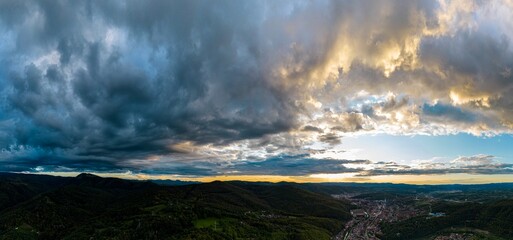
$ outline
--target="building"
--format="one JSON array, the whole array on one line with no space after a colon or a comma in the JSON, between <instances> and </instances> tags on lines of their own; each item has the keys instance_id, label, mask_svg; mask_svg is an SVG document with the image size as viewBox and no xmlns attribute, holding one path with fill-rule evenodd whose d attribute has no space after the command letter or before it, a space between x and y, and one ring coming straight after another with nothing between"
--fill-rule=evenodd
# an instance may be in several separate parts
<instances>
[{"instance_id":1,"label":"building","mask_svg":"<svg viewBox=\"0 0 513 240\"><path fill-rule=\"evenodd\" d=\"M351 210L351 215L355 218L366 218L368 217L368 213L362 209L355 209Z\"/></svg>"}]
</instances>

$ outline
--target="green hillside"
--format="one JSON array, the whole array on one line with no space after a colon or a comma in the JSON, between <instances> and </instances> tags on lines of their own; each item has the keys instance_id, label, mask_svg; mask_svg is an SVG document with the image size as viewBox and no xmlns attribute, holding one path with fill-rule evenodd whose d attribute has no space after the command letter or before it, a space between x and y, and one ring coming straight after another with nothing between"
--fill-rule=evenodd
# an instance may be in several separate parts
<instances>
[{"instance_id":1,"label":"green hillside","mask_svg":"<svg viewBox=\"0 0 513 240\"><path fill-rule=\"evenodd\" d=\"M12 206L5 205L0 211L0 239L328 239L342 229L349 216L350 203L336 200L327 195L311 192L291 186L286 186L217 182L180 186L161 186L148 182L130 181L112 178L102 178L88 174L83 174L75 178L59 178L62 184L53 187L41 185L33 188L32 182L28 180L23 181L27 189L10 185L14 182L7 179L2 181L2 191L21 191L18 203L13 205L13 200L8 201Z\"/></svg>"},{"instance_id":2,"label":"green hillside","mask_svg":"<svg viewBox=\"0 0 513 240\"><path fill-rule=\"evenodd\" d=\"M465 229L465 232L475 232L480 234L482 239L513 239L513 203L512 199L492 202L480 203L457 203L443 202L433 205L433 211L438 212L445 212L447 216L435 218L428 218L421 216L394 223L383 223L384 239L423 239L434 233L441 232L451 229Z\"/></svg>"}]
</instances>

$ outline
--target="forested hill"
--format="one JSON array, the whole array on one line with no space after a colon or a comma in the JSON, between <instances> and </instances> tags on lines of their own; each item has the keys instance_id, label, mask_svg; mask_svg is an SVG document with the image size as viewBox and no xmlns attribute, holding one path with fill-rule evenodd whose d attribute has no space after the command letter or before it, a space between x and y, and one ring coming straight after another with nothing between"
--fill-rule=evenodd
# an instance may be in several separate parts
<instances>
[{"instance_id":1,"label":"forested hill","mask_svg":"<svg viewBox=\"0 0 513 240\"><path fill-rule=\"evenodd\" d=\"M145 181L134 181L111 178L103 178L89 174L82 174L74 178L24 174L0 173L0 239L239 239L243 238L260 239L328 239L342 229L345 222L351 218L349 212L351 205L347 202L335 199L326 194L313 192L291 185L257 184L238 182L217 182L176 186L165 186Z\"/></svg>"}]
</instances>

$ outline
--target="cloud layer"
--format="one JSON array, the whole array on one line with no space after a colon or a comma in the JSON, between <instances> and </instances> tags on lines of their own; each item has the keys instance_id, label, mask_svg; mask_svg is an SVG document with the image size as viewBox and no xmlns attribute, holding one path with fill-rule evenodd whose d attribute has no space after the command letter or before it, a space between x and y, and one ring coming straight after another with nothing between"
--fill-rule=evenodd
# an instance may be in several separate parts
<instances>
[{"instance_id":1,"label":"cloud layer","mask_svg":"<svg viewBox=\"0 0 513 240\"><path fill-rule=\"evenodd\" d=\"M489 155L479 155L469 156L461 156L450 161L425 161L414 167L398 164L394 162L378 162L372 169L368 170L360 171L359 176L395 175L417 175L421 174L423 175L446 174L461 173L480 174L513 174L513 164L500 163L495 156Z\"/></svg>"},{"instance_id":2,"label":"cloud layer","mask_svg":"<svg viewBox=\"0 0 513 240\"><path fill-rule=\"evenodd\" d=\"M178 1L126 2L8 1L0 1L0 152L1 171L30 171L38 168L47 171L134 171L190 175L243 174L300 175L365 171L367 175L390 173L366 160L335 160L337 153L343 152L343 136L381 133L398 135L471 133L479 136L511 133L513 114L513 56L510 44L513 24L513 4L509 1L279 1ZM493 168L488 165L488 169L464 167L436 171L484 173L504 172L504 166ZM350 164L365 165L351 168Z\"/></svg>"}]
</instances>

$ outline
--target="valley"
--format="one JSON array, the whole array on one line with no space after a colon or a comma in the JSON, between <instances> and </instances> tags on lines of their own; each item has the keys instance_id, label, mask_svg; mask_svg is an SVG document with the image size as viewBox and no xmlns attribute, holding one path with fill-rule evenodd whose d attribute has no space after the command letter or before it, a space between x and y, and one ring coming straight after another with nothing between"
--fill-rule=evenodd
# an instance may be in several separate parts
<instances>
[{"instance_id":1,"label":"valley","mask_svg":"<svg viewBox=\"0 0 513 240\"><path fill-rule=\"evenodd\" d=\"M510 239L513 235L513 184L483 185L425 185L333 183L279 183L234 181L226 182L197 183L137 181L112 178L103 178L90 174L81 174L76 177L59 177L40 175L0 173L0 239L328 239L344 240L351 239Z\"/></svg>"}]
</instances>

